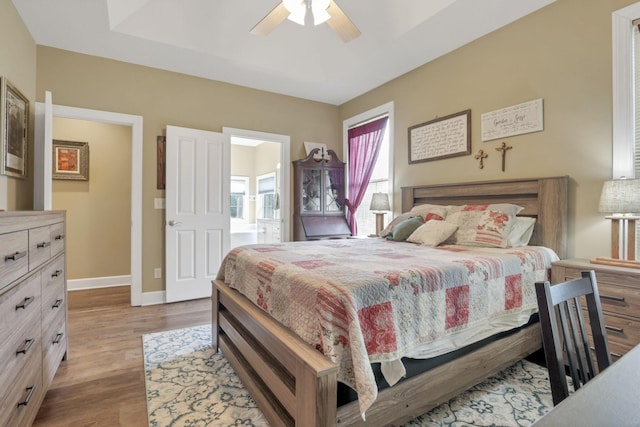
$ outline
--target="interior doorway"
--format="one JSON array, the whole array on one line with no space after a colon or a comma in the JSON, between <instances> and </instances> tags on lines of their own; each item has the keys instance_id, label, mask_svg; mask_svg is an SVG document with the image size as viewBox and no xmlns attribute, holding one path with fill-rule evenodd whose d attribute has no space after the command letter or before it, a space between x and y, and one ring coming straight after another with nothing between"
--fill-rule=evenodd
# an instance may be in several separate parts
<instances>
[{"instance_id":1,"label":"interior doorway","mask_svg":"<svg viewBox=\"0 0 640 427\"><path fill-rule=\"evenodd\" d=\"M223 127L223 132L230 135L231 147L231 218L230 249L242 245L260 243L276 243L289 240L290 136Z\"/></svg>"},{"instance_id":2,"label":"interior doorway","mask_svg":"<svg viewBox=\"0 0 640 427\"><path fill-rule=\"evenodd\" d=\"M34 205L35 209L52 210L52 137L53 117L58 117L123 125L131 127L131 244L131 305L139 306L144 304L142 290L142 163L143 118L139 116L73 107L53 105L51 99L51 95L48 91L45 96L46 103L36 103L35 110L34 195Z\"/></svg>"}]
</instances>

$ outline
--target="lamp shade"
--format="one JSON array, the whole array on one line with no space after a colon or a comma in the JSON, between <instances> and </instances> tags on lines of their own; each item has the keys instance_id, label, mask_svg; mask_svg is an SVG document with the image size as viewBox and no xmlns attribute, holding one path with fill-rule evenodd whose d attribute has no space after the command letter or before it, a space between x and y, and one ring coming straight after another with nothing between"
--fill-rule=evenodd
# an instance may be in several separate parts
<instances>
[{"instance_id":1,"label":"lamp shade","mask_svg":"<svg viewBox=\"0 0 640 427\"><path fill-rule=\"evenodd\" d=\"M623 214L636 213L640 213L640 179L619 179L617 180L611 180L604 183L599 204L599 212L604 213L618 213Z\"/></svg>"},{"instance_id":2,"label":"lamp shade","mask_svg":"<svg viewBox=\"0 0 640 427\"><path fill-rule=\"evenodd\" d=\"M392 208L390 208L389 198L387 193L373 193L370 206L370 210L375 211L388 211Z\"/></svg>"}]
</instances>

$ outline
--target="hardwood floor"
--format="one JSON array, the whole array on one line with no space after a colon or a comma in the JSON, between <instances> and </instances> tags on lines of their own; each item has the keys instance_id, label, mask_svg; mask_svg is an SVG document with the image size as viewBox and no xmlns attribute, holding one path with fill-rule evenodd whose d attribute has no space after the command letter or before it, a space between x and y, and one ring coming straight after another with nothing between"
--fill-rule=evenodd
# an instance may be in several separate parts
<instances>
[{"instance_id":1,"label":"hardwood floor","mask_svg":"<svg viewBox=\"0 0 640 427\"><path fill-rule=\"evenodd\" d=\"M68 293L69 312L69 360L63 361L49 389L33 426L124 426L128 427L147 426L147 417L141 335L150 333L211 323L211 301L207 299L185 302L132 308L129 303L129 286L96 290L76 291Z\"/></svg>"}]
</instances>

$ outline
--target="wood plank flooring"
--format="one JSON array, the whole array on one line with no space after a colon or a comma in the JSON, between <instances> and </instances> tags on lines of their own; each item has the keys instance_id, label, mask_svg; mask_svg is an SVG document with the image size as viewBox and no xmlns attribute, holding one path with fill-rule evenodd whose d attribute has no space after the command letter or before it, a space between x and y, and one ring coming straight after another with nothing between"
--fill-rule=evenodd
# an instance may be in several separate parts
<instances>
[{"instance_id":1,"label":"wood plank flooring","mask_svg":"<svg viewBox=\"0 0 640 427\"><path fill-rule=\"evenodd\" d=\"M185 302L132 308L129 303L129 286L105 289L69 292L68 296L69 310L69 360L63 361L49 389L33 426L59 427L88 426L123 426L130 427L147 426L147 417L141 335L150 333L205 324L211 322L211 301L207 299Z\"/></svg>"}]
</instances>

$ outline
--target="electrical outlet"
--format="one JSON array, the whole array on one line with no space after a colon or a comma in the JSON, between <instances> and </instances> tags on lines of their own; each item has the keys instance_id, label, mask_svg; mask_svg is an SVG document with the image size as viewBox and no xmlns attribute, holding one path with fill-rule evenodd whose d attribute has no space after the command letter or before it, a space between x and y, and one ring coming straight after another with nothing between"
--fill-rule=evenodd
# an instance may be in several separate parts
<instances>
[{"instance_id":1,"label":"electrical outlet","mask_svg":"<svg viewBox=\"0 0 640 427\"><path fill-rule=\"evenodd\" d=\"M161 268L155 268L154 271L154 278L158 279L161 278L162 278L162 272Z\"/></svg>"}]
</instances>

